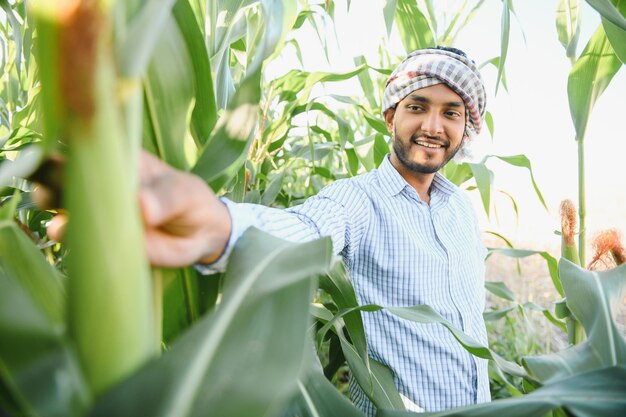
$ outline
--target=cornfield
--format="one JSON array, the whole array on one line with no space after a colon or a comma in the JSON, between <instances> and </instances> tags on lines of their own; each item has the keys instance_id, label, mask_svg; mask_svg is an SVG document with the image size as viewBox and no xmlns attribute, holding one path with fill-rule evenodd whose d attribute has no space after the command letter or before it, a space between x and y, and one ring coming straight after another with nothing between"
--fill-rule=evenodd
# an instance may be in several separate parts
<instances>
[{"instance_id":1,"label":"cornfield","mask_svg":"<svg viewBox=\"0 0 626 417\"><path fill-rule=\"evenodd\" d=\"M555 17L559 39L571 64L567 91L578 150L578 202L563 213L561 254L519 249L498 233L488 256L539 259L550 276L550 307L523 301L504 282L486 282L494 306L483 314L494 336L489 347L470 338L428 305L405 307L358 305L346 268L332 256L329 238L294 245L253 228L236 245L225 273L204 277L193 267L170 269L150 267L146 256L138 198L140 151L146 150L175 168L196 174L218 194L233 200L283 208L296 205L332 181L375 169L389 151L389 133L380 115L383 82L401 58L390 51L390 38L396 35L405 52L432 45L455 45L463 30L472 30L473 16L484 7L499 7L501 20L493 24L501 45L490 64L498 71L494 89L506 87L506 70L511 19L515 17L514 0L438 2L427 0L386 0L380 8L387 28L376 48L379 60L357 56L352 69L342 72L306 71L304 64L277 76L266 68L289 49L306 56L294 34L304 27L316 33L322 50L328 51L326 31L332 30L336 7L351 8L350 1L316 0L1 0L0 175L0 416L363 416L346 395L346 375L350 372L382 416L408 416L389 369L368 356L362 314L383 309L406 320L443 325L472 354L489 360L493 402L428 414L436 416L622 416L626 409L626 339L617 319L626 290L626 270L620 238L611 238L593 254L587 254L584 148L586 131L594 104L626 61L626 0L586 0L602 20L579 54L581 1L558 0ZM478 162L451 161L442 171L454 184L479 195L483 210L490 211L493 175L488 163L494 160L528 171L539 205L546 203L525 155L491 155ZM537 312L560 344L546 345L520 335ZM70 214L63 243L48 238L45 225L58 213ZM346 83L358 86L355 95L323 94L325 87ZM486 122L493 135L493 120L489 114Z\"/></svg>"}]
</instances>

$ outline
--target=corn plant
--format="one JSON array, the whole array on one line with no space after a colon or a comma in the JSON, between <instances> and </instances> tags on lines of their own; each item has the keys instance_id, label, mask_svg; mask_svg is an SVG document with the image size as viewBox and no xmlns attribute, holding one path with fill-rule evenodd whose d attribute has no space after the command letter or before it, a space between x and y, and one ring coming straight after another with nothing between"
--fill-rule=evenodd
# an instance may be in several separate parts
<instances>
[{"instance_id":1,"label":"corn plant","mask_svg":"<svg viewBox=\"0 0 626 417\"><path fill-rule=\"evenodd\" d=\"M314 73L296 69L276 79L264 78L263 65L286 45L299 46L287 34L307 23L316 26L320 19L332 19L333 1L303 3L299 11L291 1L105 0L30 0L28 11L22 2L0 1L8 17L3 32L11 59L4 61L9 87L2 89L3 152L8 156L0 167L0 183L10 186L4 195L0 227L0 338L10 342L0 344L0 406L11 414L67 416L100 415L225 416L258 415L362 416L330 382L347 364L363 391L385 415L406 415L389 369L368 357L361 315L385 308L404 319L445 325L470 352L491 361L510 392L521 397L440 415L495 415L502 412L541 416L559 406L574 414L613 415L624 407L624 339L615 334L612 308L624 287L624 268L594 274L545 254L556 287L566 300L561 318L544 308L544 315L563 328L566 318L583 327L587 336L576 348L551 356L525 357L520 365L469 338L429 307L359 306L344 268L332 262L326 239L294 246L252 229L239 242L225 274L201 278L194 269L150 270L144 257L136 198L138 152L142 146L177 168L198 174L216 191L236 200L288 207L318 191L328 181L375 168L388 151L387 131L378 117L381 79L397 59L383 52L379 64L355 58L355 70L344 73ZM388 30L395 24L407 49L438 43L450 44L484 1L443 16L432 1L389 0L383 8ZM71 215L67 241L62 245L46 241L41 223L52 216L30 204L31 179L40 182L60 174L64 205ZM532 171L528 160L522 156L491 156L477 164L451 164L444 173L459 185L474 181L489 212L491 173L484 163L492 157ZM313 94L314 86L357 78L367 101L345 96L320 97ZM512 0L502 2L501 44L498 80L503 83ZM619 29L621 20L605 2L594 2ZM602 314L590 310L586 300L591 293ZM14 219L40 235L26 236ZM512 378L524 379L524 390L516 390ZM61 176L54 161L66 161ZM515 257L532 254L511 250Z\"/></svg>"},{"instance_id":2,"label":"corn plant","mask_svg":"<svg viewBox=\"0 0 626 417\"><path fill-rule=\"evenodd\" d=\"M578 2L561 2L560 10L568 12L557 21L561 41L566 47L566 52L573 64L568 80L568 93L570 110L575 129L578 154L578 201L580 222L579 245L579 258L584 264L586 257L586 222L585 179L584 150L586 127L595 102L610 83L613 77L626 61L626 20L626 2L620 0L586 1L601 14L602 21L578 58L575 60L575 52L578 35Z\"/></svg>"}]
</instances>

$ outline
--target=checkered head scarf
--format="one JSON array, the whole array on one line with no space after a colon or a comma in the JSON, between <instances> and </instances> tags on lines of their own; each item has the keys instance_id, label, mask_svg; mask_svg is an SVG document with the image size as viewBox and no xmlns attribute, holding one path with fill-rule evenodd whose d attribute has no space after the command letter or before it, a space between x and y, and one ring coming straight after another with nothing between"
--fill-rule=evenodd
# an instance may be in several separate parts
<instances>
[{"instance_id":1,"label":"checkered head scarf","mask_svg":"<svg viewBox=\"0 0 626 417\"><path fill-rule=\"evenodd\" d=\"M463 52L452 48L443 49L435 48L417 50L408 55L393 72L389 78L386 85L383 98L383 114L415 90L439 84L444 83L459 95L465 104L466 108L466 125L469 130L476 134L480 132L486 105L486 95L483 80L474 62L463 54Z\"/></svg>"}]
</instances>

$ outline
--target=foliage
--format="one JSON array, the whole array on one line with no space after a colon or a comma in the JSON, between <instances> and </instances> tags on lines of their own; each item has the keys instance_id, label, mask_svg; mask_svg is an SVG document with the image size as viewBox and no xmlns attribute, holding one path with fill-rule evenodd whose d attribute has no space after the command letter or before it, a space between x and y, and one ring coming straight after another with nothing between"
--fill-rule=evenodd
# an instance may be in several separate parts
<instances>
[{"instance_id":1,"label":"foliage","mask_svg":"<svg viewBox=\"0 0 626 417\"><path fill-rule=\"evenodd\" d=\"M520 327L512 312L524 317L532 310L540 311L560 332L583 327L585 337L564 351L542 356L529 334L528 344L479 345L429 307L359 306L344 266L332 262L327 240L292 245L252 229L238 242L227 272L207 279L192 268L149 271L142 249L140 223L135 202L137 155L142 146L177 168L198 174L216 191L234 200L286 207L299 203L331 181L375 169L389 150L389 134L379 117L382 82L398 59L382 48L378 63L356 56L354 69L339 73L293 69L273 78L263 70L286 46L301 50L293 34L308 24L325 43L323 27L333 22L335 1L246 0L84 1L32 0L28 11L23 1L0 0L6 19L0 22L3 53L0 92L0 184L3 188L0 230L0 338L9 342L0 344L0 407L15 415L69 416L150 414L167 416L226 415L362 415L329 380L341 386L347 365L366 395L387 415L407 415L388 368L369 358L361 314L386 308L403 319L443 324L470 353L491 360L492 385L502 387L512 398L433 415L547 415L618 415L625 406L626 345L615 324L615 308L626 287L626 267L595 273L543 252L497 249L490 252L519 257L540 254L547 262L555 288L563 298L553 310L516 302L509 289L494 283L487 289L508 301L507 307L484 314L488 321L504 320L505 330ZM580 143L594 102L624 61L624 0L587 1L603 16L603 23L576 61L579 2L559 1L557 16L559 38L573 62L569 96ZM384 10L388 36L396 30L406 50L438 44L452 45L485 1L464 2L458 10L447 10L430 1L386 0ZM485 211L490 214L493 173L486 164L493 158L528 170L539 200L544 203L527 157L490 155L478 163L450 163L443 172L457 185L480 193ZM63 204L72 214L68 241L63 245L47 240L44 225L55 212L38 209L33 202L36 181L63 192ZM505 70L513 0L502 0L499 56L490 62L498 67L497 86L506 86ZM356 81L363 92L352 96L322 93L326 85ZM63 172L58 167L59 154L67 163Z\"/></svg>"}]
</instances>

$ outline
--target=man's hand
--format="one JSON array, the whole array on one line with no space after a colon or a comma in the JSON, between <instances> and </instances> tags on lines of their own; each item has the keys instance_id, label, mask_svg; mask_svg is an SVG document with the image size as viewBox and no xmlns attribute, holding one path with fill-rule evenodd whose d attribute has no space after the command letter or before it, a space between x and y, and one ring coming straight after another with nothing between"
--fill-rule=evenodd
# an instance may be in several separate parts
<instances>
[{"instance_id":1,"label":"man's hand","mask_svg":"<svg viewBox=\"0 0 626 417\"><path fill-rule=\"evenodd\" d=\"M210 263L216 261L222 253L228 241L231 230L231 219L226 207L200 178L194 175L175 170L147 152L141 153L140 189L140 205L145 227L145 237L147 253L152 265L164 267L181 267L196 262Z\"/></svg>"},{"instance_id":2,"label":"man's hand","mask_svg":"<svg viewBox=\"0 0 626 417\"><path fill-rule=\"evenodd\" d=\"M139 202L145 230L145 242L147 254L151 264L160 267L183 267L196 262L211 263L217 260L224 250L231 232L231 219L226 207L199 177L172 168L147 152L142 150L140 164L140 181ZM66 220L63 216L56 216L48 227L48 235L57 241L62 235Z\"/></svg>"}]
</instances>

